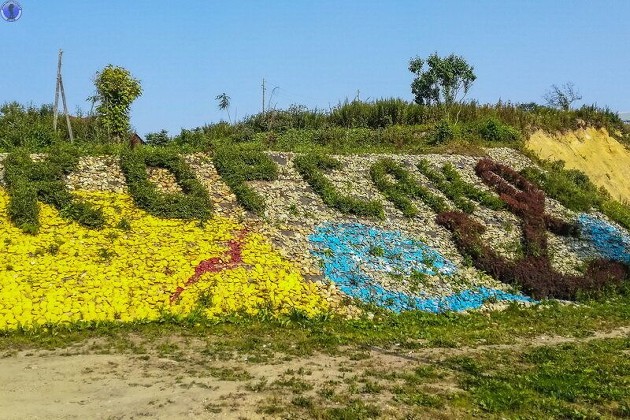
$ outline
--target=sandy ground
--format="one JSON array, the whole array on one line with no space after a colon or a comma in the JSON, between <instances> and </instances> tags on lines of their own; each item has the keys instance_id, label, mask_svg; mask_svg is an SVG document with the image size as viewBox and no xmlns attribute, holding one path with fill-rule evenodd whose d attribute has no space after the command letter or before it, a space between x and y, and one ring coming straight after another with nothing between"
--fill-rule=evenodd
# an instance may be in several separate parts
<instances>
[{"instance_id":1,"label":"sandy ground","mask_svg":"<svg viewBox=\"0 0 630 420\"><path fill-rule=\"evenodd\" d=\"M347 358L321 355L291 360L275 359L269 363L248 363L241 355L234 360L200 363L201 355L197 346L193 345L172 359L159 357L153 354L89 354L89 346L64 350L25 352L5 356L0 361L0 419L123 419L146 418L175 419L193 418L216 419L254 419L275 417L259 413L261 404L278 393L287 394L287 390L270 387L261 392L251 388L262 382L272 385L274 381L287 378L287 371L303 371L309 374L303 378L309 383L318 384L344 376L348 366L361 370L363 364L372 362L352 361ZM217 378L216 372L223 369L245 377L236 379ZM399 360L406 365L410 360L383 354L392 366ZM289 390L289 402L292 394Z\"/></svg>"},{"instance_id":2,"label":"sandy ground","mask_svg":"<svg viewBox=\"0 0 630 420\"><path fill-rule=\"evenodd\" d=\"M202 354L203 343L175 339L168 342L180 344L180 349L167 357L161 357L154 352L94 354L106 348L89 341L66 349L50 351L39 350L0 354L0 419L102 419L162 418L167 419L194 418L224 419L239 418L274 418L260 413L260 403L271 398L286 397L287 390L272 387L275 380L287 378L287 372L303 372L300 377L317 388L324 382L343 379L348 373L377 369L388 371L410 369L416 366L455 355L470 355L491 350L518 350L526 347L605 338L626 337L630 335L630 325L581 339L561 337L542 336L508 345L488 345L471 348L424 348L412 351L395 348L385 349L374 347L362 350L364 357L356 358L356 349L348 349L337 356L318 354L302 358L289 358L281 354L266 362L248 362L246 356L238 355L226 361ZM217 377L216 372L224 369L247 377L238 379ZM395 407L388 406L392 399L384 398L380 403L386 412L395 413ZM272 385L256 390L255 385L262 382ZM456 388L456 384L445 382L442 387Z\"/></svg>"},{"instance_id":3,"label":"sandy ground","mask_svg":"<svg viewBox=\"0 0 630 420\"><path fill-rule=\"evenodd\" d=\"M608 134L605 129L597 130L592 128L578 130L564 134L552 136L542 131L535 132L527 142L527 147L543 159L558 160L564 160L566 169L577 169L583 171L595 185L603 187L610 193L612 197L618 200L630 202L630 155L630 151Z\"/></svg>"}]
</instances>

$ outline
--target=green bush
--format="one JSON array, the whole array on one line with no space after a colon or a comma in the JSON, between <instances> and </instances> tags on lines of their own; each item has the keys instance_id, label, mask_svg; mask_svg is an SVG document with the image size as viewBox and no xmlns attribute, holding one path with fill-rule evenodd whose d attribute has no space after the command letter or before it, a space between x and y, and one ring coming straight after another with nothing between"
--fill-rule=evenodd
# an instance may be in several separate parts
<instances>
[{"instance_id":1,"label":"green bush","mask_svg":"<svg viewBox=\"0 0 630 420\"><path fill-rule=\"evenodd\" d=\"M601 211L607 216L613 220L617 222L626 228L630 230L630 208L627 204L623 204L613 200L604 200L600 206Z\"/></svg>"},{"instance_id":2,"label":"green bush","mask_svg":"<svg viewBox=\"0 0 630 420\"><path fill-rule=\"evenodd\" d=\"M104 130L111 136L113 141L117 143L124 143L130 131L130 127L129 116L131 104L137 97L141 96L142 92L140 81L133 78L127 69L109 64L95 75L94 82L96 93L92 98L98 104L96 108L99 122Z\"/></svg>"},{"instance_id":3,"label":"green bush","mask_svg":"<svg viewBox=\"0 0 630 420\"><path fill-rule=\"evenodd\" d=\"M250 128L242 123L232 125L224 121L220 122L206 125L201 128L200 129L205 137L208 139L225 139L229 138L240 130L244 128Z\"/></svg>"},{"instance_id":4,"label":"green bush","mask_svg":"<svg viewBox=\"0 0 630 420\"><path fill-rule=\"evenodd\" d=\"M265 206L265 202L263 197L257 193L246 184L246 181L261 180L275 180L278 176L278 171L277 164L268 156L259 149L250 147L229 145L222 145L216 149L213 158L214 165L218 173L230 188L235 195L239 203L248 210L260 215L264 214Z\"/></svg>"},{"instance_id":5,"label":"green bush","mask_svg":"<svg viewBox=\"0 0 630 420\"><path fill-rule=\"evenodd\" d=\"M175 145L182 146L190 146L194 148L201 148L207 145L207 140L204 134L202 129L198 128L192 130L182 129L179 135L175 136L172 140Z\"/></svg>"},{"instance_id":6,"label":"green bush","mask_svg":"<svg viewBox=\"0 0 630 420\"><path fill-rule=\"evenodd\" d=\"M95 209L88 204L76 201L66 187L63 177L76 169L79 159L77 150L66 147L58 146L53 149L45 160L33 163L28 152L23 149L19 149L9 154L4 162L4 178L10 198L8 208L9 217L12 222L26 233L34 234L38 232L40 226L38 201L54 206L64 218L75 221L88 228L101 228L105 222L101 209Z\"/></svg>"},{"instance_id":7,"label":"green bush","mask_svg":"<svg viewBox=\"0 0 630 420\"><path fill-rule=\"evenodd\" d=\"M503 123L495 118L489 118L481 123L479 127L479 134L482 139L492 142L514 142L520 140L521 136L520 132L515 128Z\"/></svg>"},{"instance_id":8,"label":"green bush","mask_svg":"<svg viewBox=\"0 0 630 420\"><path fill-rule=\"evenodd\" d=\"M46 105L37 108L33 106L24 107L16 102L2 104L4 105L0 106L0 147L5 150L9 150L19 147L25 147L31 149L36 149L50 146L61 138L53 130L53 117L52 106ZM59 120L59 125L65 125L65 121Z\"/></svg>"},{"instance_id":9,"label":"green bush","mask_svg":"<svg viewBox=\"0 0 630 420\"><path fill-rule=\"evenodd\" d=\"M376 200L364 200L352 197L341 195L331 182L326 177L323 172L335 169L339 169L343 166L339 161L327 155L308 154L295 157L294 163L297 170L318 195L321 197L325 204L340 211L345 214L353 214L361 216L384 218L384 211L381 203Z\"/></svg>"},{"instance_id":10,"label":"green bush","mask_svg":"<svg viewBox=\"0 0 630 420\"><path fill-rule=\"evenodd\" d=\"M212 205L207 189L197 179L192 171L181 156L169 149L156 149L142 148L134 150L129 150L122 153L120 159L121 168L125 176L130 194L138 207L157 217L170 218L208 220L212 214ZM156 167L163 168L171 172L174 176L183 193L165 193L158 190L156 185L148 179L147 167Z\"/></svg>"},{"instance_id":11,"label":"green bush","mask_svg":"<svg viewBox=\"0 0 630 420\"><path fill-rule=\"evenodd\" d=\"M251 142L255 140L256 132L255 130L249 127L243 127L234 134L231 134L230 137L234 142L243 143L247 142Z\"/></svg>"},{"instance_id":12,"label":"green bush","mask_svg":"<svg viewBox=\"0 0 630 420\"><path fill-rule=\"evenodd\" d=\"M274 109L248 117L243 122L243 124L252 128L257 132L266 131L270 131L283 132L290 129L313 129L320 128L327 124L326 121L327 117L325 113L317 109L311 110L301 105L291 105L288 109L284 110Z\"/></svg>"},{"instance_id":13,"label":"green bush","mask_svg":"<svg viewBox=\"0 0 630 420\"><path fill-rule=\"evenodd\" d=\"M430 134L430 143L434 145L442 144L454 138L456 133L456 129L453 124L445 120L442 120L437 123L433 129Z\"/></svg>"}]
</instances>

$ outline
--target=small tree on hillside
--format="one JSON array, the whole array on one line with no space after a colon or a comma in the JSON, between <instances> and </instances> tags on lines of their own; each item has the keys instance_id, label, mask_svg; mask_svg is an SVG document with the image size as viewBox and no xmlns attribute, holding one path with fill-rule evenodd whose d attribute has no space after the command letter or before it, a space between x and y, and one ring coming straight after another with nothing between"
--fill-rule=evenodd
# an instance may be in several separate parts
<instances>
[{"instance_id":1,"label":"small tree on hillside","mask_svg":"<svg viewBox=\"0 0 630 420\"><path fill-rule=\"evenodd\" d=\"M439 57L437 53L433 53L425 60L418 57L411 59L409 63L409 69L415 76L411 86L417 104L436 105L444 105L448 108L457 102L461 102L476 79L473 67L468 64L464 58L453 54L443 58Z\"/></svg>"},{"instance_id":2,"label":"small tree on hillside","mask_svg":"<svg viewBox=\"0 0 630 420\"><path fill-rule=\"evenodd\" d=\"M163 129L159 132L146 134L145 139L146 143L153 146L164 146L168 144L171 140L168 134L167 130Z\"/></svg>"},{"instance_id":3,"label":"small tree on hillside","mask_svg":"<svg viewBox=\"0 0 630 420\"><path fill-rule=\"evenodd\" d=\"M226 111L228 115L228 118L231 124L231 117L229 111L230 104L231 98L224 92L223 94L217 95L215 99L218 101L218 108L223 111Z\"/></svg>"},{"instance_id":4,"label":"small tree on hillside","mask_svg":"<svg viewBox=\"0 0 630 420\"><path fill-rule=\"evenodd\" d=\"M556 84L552 85L550 90L545 93L544 98L548 106L566 111L570 110L572 103L582 99L582 96L576 88L573 82L568 82L559 87Z\"/></svg>"},{"instance_id":5,"label":"small tree on hillside","mask_svg":"<svg viewBox=\"0 0 630 420\"><path fill-rule=\"evenodd\" d=\"M97 110L97 114L103 127L115 142L121 142L126 136L130 129L129 116L131 103L142 94L140 81L132 77L129 71L122 67L114 66L110 64L101 71L96 73L94 81L96 89L96 94L92 99L98 103Z\"/></svg>"}]
</instances>

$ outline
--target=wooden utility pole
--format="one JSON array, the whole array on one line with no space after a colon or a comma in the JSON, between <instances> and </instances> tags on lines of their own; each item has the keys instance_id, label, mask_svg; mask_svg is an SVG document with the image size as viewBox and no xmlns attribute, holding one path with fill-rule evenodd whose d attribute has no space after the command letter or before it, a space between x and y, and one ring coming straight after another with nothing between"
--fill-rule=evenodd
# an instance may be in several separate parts
<instances>
[{"instance_id":1,"label":"wooden utility pole","mask_svg":"<svg viewBox=\"0 0 630 420\"><path fill-rule=\"evenodd\" d=\"M74 142L73 132L72 129L66 101L65 92L63 85L61 70L62 64L62 56L63 52L60 48L59 52L58 63L56 89L53 113L54 111L53 127L56 132L57 128L58 110L59 94L61 94L62 101L67 124L68 132L71 142Z\"/></svg>"},{"instance_id":2,"label":"wooden utility pole","mask_svg":"<svg viewBox=\"0 0 630 420\"><path fill-rule=\"evenodd\" d=\"M58 65L56 83L56 89L54 105L53 111L54 113L53 126L55 132L57 130L58 108L58 104L60 85L61 74L62 54L61 49L59 52Z\"/></svg>"},{"instance_id":3,"label":"wooden utility pole","mask_svg":"<svg viewBox=\"0 0 630 420\"><path fill-rule=\"evenodd\" d=\"M265 80L263 77L262 84L262 112L264 115L265 111L265 95L266 89L265 84Z\"/></svg>"}]
</instances>

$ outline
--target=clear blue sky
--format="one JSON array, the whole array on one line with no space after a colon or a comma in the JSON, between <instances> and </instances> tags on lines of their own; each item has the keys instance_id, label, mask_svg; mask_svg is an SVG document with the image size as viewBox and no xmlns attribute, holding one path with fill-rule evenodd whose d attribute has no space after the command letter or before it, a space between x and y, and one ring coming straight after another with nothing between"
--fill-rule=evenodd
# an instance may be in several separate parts
<instances>
[{"instance_id":1,"label":"clear blue sky","mask_svg":"<svg viewBox=\"0 0 630 420\"><path fill-rule=\"evenodd\" d=\"M215 96L225 91L232 99L231 113L238 112L238 119L261 110L261 79L268 79L268 93L277 86L271 103L283 109L294 102L324 109L360 92L360 98L400 97L411 101L408 60L415 55L426 56L435 51L442 55L453 53L464 56L474 67L478 77L468 97L492 104L499 99L517 102L543 102L542 96L550 85L573 81L583 95L583 103L596 103L620 112L630 111L630 0L561 0L376 1L194 0L177 2L153 1L20 0L24 15L15 23L0 22L3 55L0 59L0 101L53 103L58 48L64 49L64 83L72 113L78 107L89 110L86 98L93 93L92 75L109 63L126 67L141 81L145 93L132 106L132 124L141 135L165 128L172 134L227 117L218 110Z\"/></svg>"}]
</instances>

